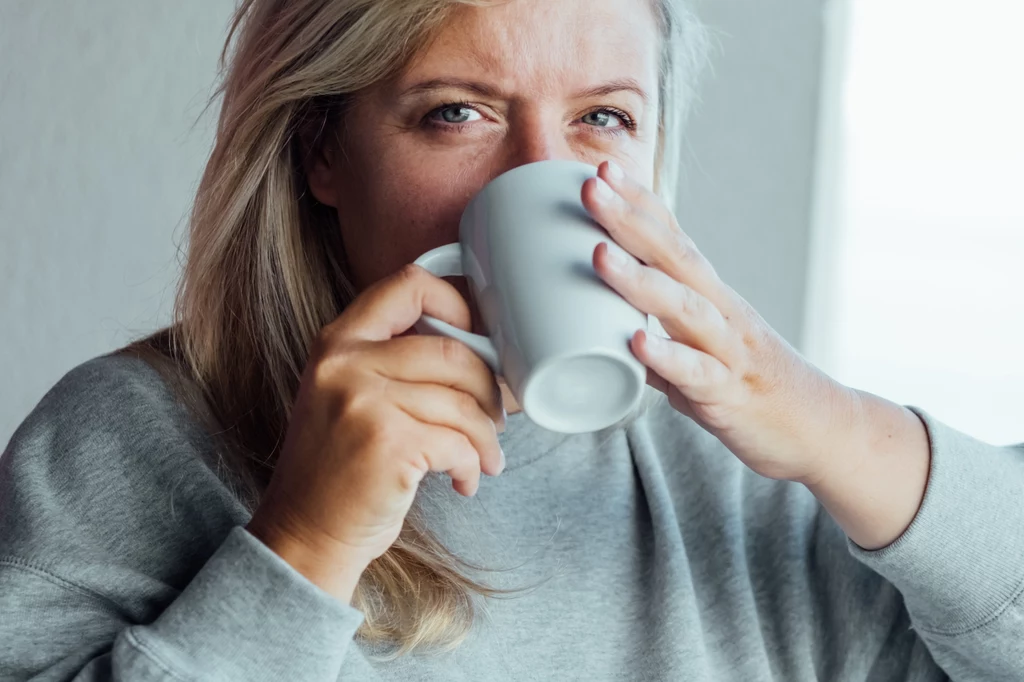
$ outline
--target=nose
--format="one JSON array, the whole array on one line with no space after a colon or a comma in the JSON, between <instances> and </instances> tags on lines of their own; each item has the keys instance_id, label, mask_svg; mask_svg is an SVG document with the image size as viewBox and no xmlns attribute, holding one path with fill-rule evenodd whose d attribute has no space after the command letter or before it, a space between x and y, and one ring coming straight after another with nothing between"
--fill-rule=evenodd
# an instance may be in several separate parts
<instances>
[{"instance_id":1,"label":"nose","mask_svg":"<svg viewBox=\"0 0 1024 682\"><path fill-rule=\"evenodd\" d=\"M554 117L543 117L537 113L525 114L512 124L508 140L509 150L507 162L507 169L535 162L554 159L579 160L567 140L564 125Z\"/></svg>"}]
</instances>

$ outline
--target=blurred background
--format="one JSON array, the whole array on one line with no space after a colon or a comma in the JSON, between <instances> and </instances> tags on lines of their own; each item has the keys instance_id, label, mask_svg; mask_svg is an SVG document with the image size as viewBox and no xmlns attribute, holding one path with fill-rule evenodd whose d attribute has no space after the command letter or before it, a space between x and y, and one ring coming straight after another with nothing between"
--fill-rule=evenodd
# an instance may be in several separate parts
<instances>
[{"instance_id":1,"label":"blurred background","mask_svg":"<svg viewBox=\"0 0 1024 682\"><path fill-rule=\"evenodd\" d=\"M997 445L1024 441L1024 68L1024 3L1001 0L775 0L697 0L695 8L714 33L714 52L688 132L677 213L683 226L727 281L808 358L842 382L926 410L954 427ZM185 0L174 4L113 0L80 3L4 0L0 5L0 333L0 446L49 389L72 367L168 323L187 236L187 212L213 137L217 106L198 118L214 86L217 60L235 0Z\"/></svg>"}]
</instances>

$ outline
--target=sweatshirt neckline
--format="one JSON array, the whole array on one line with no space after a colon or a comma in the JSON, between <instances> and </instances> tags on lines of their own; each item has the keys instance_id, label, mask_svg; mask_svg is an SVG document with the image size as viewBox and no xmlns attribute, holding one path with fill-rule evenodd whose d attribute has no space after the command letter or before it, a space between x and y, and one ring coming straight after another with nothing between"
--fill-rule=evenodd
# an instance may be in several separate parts
<instances>
[{"instance_id":1,"label":"sweatshirt neckline","mask_svg":"<svg viewBox=\"0 0 1024 682\"><path fill-rule=\"evenodd\" d=\"M548 430L531 421L523 411L507 415L505 432L498 435L498 440L506 456L506 464L505 471L510 471L524 467L544 457L565 443L573 435Z\"/></svg>"}]
</instances>

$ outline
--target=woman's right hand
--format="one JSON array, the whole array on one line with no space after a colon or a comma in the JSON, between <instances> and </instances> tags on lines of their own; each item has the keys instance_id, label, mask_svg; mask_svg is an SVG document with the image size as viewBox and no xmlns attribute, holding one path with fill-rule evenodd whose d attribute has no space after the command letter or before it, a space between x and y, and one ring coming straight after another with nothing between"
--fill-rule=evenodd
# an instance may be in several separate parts
<instances>
[{"instance_id":1,"label":"woman's right hand","mask_svg":"<svg viewBox=\"0 0 1024 682\"><path fill-rule=\"evenodd\" d=\"M304 370L282 448L270 484L247 529L309 579L347 604L364 569L396 541L422 478L430 471L449 473L456 491L469 497L477 492L481 471L496 477L505 465L496 435L504 429L505 415L496 379L484 361L460 341L433 335L404 335L424 313L466 330L470 328L470 309L455 287L416 265L410 265L369 287L317 336Z\"/></svg>"}]
</instances>

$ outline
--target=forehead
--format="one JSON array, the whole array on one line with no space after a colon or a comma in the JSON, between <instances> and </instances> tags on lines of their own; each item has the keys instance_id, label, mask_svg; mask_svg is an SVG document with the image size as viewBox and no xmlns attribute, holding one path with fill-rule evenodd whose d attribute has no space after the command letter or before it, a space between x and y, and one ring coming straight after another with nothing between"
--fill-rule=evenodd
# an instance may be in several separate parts
<instances>
[{"instance_id":1,"label":"forehead","mask_svg":"<svg viewBox=\"0 0 1024 682\"><path fill-rule=\"evenodd\" d=\"M527 92L532 96L556 96L566 89L618 78L637 79L653 99L656 86L660 38L651 3L643 0L508 0L499 4L484 7L464 6L457 9L435 39L410 64L400 81L404 83L444 74L485 78L501 89L510 92Z\"/></svg>"}]
</instances>

